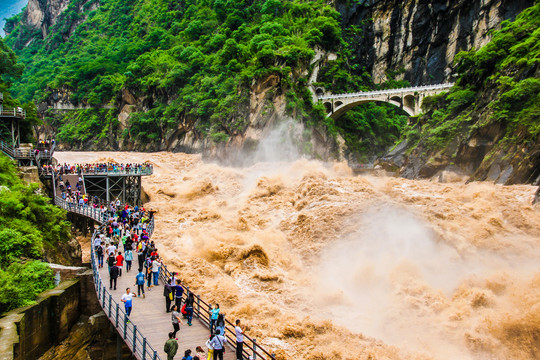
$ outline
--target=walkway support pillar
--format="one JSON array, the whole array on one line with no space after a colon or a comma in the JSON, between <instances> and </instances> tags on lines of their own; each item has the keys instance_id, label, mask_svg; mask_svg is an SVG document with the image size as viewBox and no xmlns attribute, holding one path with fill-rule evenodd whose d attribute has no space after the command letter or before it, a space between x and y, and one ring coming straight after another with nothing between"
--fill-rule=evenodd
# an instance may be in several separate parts
<instances>
[{"instance_id":1,"label":"walkway support pillar","mask_svg":"<svg viewBox=\"0 0 540 360\"><path fill-rule=\"evenodd\" d=\"M109 182L109 178L107 175L106 180L106 199L108 205L110 202L110 193Z\"/></svg>"}]
</instances>

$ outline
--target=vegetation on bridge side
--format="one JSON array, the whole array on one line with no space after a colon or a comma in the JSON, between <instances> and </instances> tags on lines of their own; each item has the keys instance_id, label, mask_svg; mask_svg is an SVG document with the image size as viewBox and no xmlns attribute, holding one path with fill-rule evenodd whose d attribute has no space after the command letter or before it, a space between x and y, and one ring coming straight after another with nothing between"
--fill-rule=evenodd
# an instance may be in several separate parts
<instances>
[{"instance_id":1,"label":"vegetation on bridge side","mask_svg":"<svg viewBox=\"0 0 540 360\"><path fill-rule=\"evenodd\" d=\"M501 168L512 165L513 175L506 181L510 183L534 181L540 174L540 75L540 2L517 15L516 21L503 21L501 30L494 33L491 42L481 49L458 53L456 57L456 65L459 76L455 86L449 92L425 99L423 104L426 115L420 119L418 125L408 129L406 136L409 152L425 158L425 162L455 162L458 166L460 159L466 159L471 147L475 148L478 156L475 178L485 179L491 166L495 164Z\"/></svg>"},{"instance_id":2,"label":"vegetation on bridge side","mask_svg":"<svg viewBox=\"0 0 540 360\"><path fill-rule=\"evenodd\" d=\"M53 286L53 273L47 264L40 261L46 248L53 247L69 238L70 234L70 228L69 223L65 221L65 211L50 204L50 199L39 194L39 186L35 184L26 184L18 177L16 168L6 156L0 154L0 314L17 307L26 305L32 302L39 293Z\"/></svg>"}]
</instances>

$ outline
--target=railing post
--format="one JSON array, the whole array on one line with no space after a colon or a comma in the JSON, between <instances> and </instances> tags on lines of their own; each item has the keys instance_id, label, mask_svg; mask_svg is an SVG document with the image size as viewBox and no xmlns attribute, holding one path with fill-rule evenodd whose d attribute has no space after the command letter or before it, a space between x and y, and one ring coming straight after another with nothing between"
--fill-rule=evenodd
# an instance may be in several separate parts
<instances>
[{"instance_id":1,"label":"railing post","mask_svg":"<svg viewBox=\"0 0 540 360\"><path fill-rule=\"evenodd\" d=\"M256 339L254 338L252 339L253 343L253 356L252 354L253 360L255 360L257 358L257 354L256 352L257 346Z\"/></svg>"},{"instance_id":2,"label":"railing post","mask_svg":"<svg viewBox=\"0 0 540 360\"><path fill-rule=\"evenodd\" d=\"M146 356L146 346L147 342L146 337L143 337L143 344L142 355L142 359L145 360Z\"/></svg>"},{"instance_id":3,"label":"railing post","mask_svg":"<svg viewBox=\"0 0 540 360\"><path fill-rule=\"evenodd\" d=\"M116 318L115 320L116 328L118 328L119 316L119 305L117 302L116 307Z\"/></svg>"},{"instance_id":4,"label":"railing post","mask_svg":"<svg viewBox=\"0 0 540 360\"><path fill-rule=\"evenodd\" d=\"M197 295L197 316L200 320L201 311L200 310L200 295Z\"/></svg>"},{"instance_id":5,"label":"railing post","mask_svg":"<svg viewBox=\"0 0 540 360\"><path fill-rule=\"evenodd\" d=\"M157 360L157 351L154 350L153 360Z\"/></svg>"},{"instance_id":6,"label":"railing post","mask_svg":"<svg viewBox=\"0 0 540 360\"><path fill-rule=\"evenodd\" d=\"M136 351L136 333L137 327L138 326L134 325L133 334L133 352L135 355Z\"/></svg>"},{"instance_id":7,"label":"railing post","mask_svg":"<svg viewBox=\"0 0 540 360\"><path fill-rule=\"evenodd\" d=\"M123 338L126 339L127 339L127 315L128 314L124 313L124 325Z\"/></svg>"},{"instance_id":8,"label":"railing post","mask_svg":"<svg viewBox=\"0 0 540 360\"><path fill-rule=\"evenodd\" d=\"M112 314L111 309L112 311L112 294L109 294L109 318L111 318Z\"/></svg>"}]
</instances>

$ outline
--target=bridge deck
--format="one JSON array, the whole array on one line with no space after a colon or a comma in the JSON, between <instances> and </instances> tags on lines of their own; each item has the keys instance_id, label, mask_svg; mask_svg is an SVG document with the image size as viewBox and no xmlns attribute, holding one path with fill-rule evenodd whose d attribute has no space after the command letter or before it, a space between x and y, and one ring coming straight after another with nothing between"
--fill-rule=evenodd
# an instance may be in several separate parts
<instances>
[{"instance_id":1,"label":"bridge deck","mask_svg":"<svg viewBox=\"0 0 540 360\"><path fill-rule=\"evenodd\" d=\"M163 295L163 285L160 279L160 285L151 289L147 289L145 284L146 298L138 297L133 299L133 309L130 318L147 338L147 341L155 348L162 359L168 359L163 350L163 347L168 338L168 333L173 331L170 313L166 313L165 308L165 299ZM194 317L191 327L187 325L187 320L183 319L184 325L180 325L180 330L177 334L179 346L178 352L175 358L182 359L185 350L191 349L194 357L196 347L200 346L207 352L205 344L210 335L207 327ZM117 279L117 289L109 290L116 301L120 303L120 299L128 286L136 292L135 279L137 264L136 258L133 262L134 268L129 272L125 272L125 266L122 272L122 276ZM110 279L106 263L99 271L104 282L108 287ZM231 347L228 347L224 357L225 360L235 360L235 354Z\"/></svg>"}]
</instances>

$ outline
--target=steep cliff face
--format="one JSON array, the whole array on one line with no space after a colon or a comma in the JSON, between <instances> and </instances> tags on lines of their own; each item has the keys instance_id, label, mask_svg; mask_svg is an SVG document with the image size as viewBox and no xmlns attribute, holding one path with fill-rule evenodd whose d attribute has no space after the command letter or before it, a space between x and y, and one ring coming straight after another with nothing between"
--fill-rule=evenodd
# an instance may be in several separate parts
<instances>
[{"instance_id":1,"label":"steep cliff face","mask_svg":"<svg viewBox=\"0 0 540 360\"><path fill-rule=\"evenodd\" d=\"M438 0L434 1L418 0L367 0L358 2L338 1L337 8L342 15L344 27L355 25L362 29L361 34L357 36L353 51L360 65L370 72L376 84L386 81L388 72L397 73L397 78L406 80L412 85L439 83L452 80L454 56L461 50L479 49L490 41L490 31L500 28L502 20L512 19L524 9L534 4L534 0Z\"/></svg>"}]
</instances>

